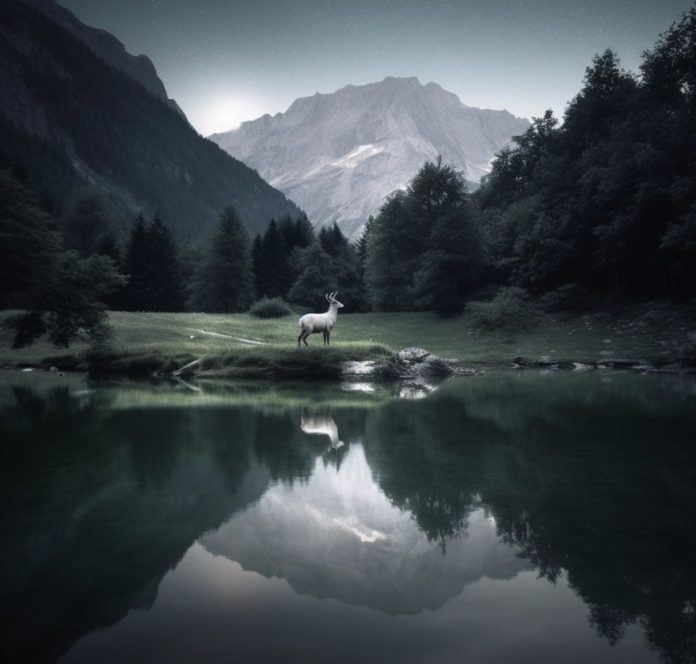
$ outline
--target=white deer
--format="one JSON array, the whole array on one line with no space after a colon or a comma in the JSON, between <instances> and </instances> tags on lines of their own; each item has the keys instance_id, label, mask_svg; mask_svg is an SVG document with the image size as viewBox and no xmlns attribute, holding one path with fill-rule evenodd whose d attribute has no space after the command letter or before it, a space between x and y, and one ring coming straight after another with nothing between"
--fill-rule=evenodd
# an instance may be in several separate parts
<instances>
[{"instance_id":1,"label":"white deer","mask_svg":"<svg viewBox=\"0 0 696 664\"><path fill-rule=\"evenodd\" d=\"M324 313L312 313L302 316L299 321L300 333L298 337L298 348L302 341L308 347L307 340L308 336L319 331L323 332L324 345L330 345L330 334L337 320L338 309L342 308L345 306L334 298L338 292L334 292L330 294L324 294L329 304L329 309Z\"/></svg>"}]
</instances>

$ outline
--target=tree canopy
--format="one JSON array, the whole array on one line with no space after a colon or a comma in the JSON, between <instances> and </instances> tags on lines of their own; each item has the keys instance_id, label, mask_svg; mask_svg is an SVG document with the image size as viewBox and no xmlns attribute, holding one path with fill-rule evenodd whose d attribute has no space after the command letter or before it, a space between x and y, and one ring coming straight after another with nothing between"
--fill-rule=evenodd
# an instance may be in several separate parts
<instances>
[{"instance_id":1,"label":"tree canopy","mask_svg":"<svg viewBox=\"0 0 696 664\"><path fill-rule=\"evenodd\" d=\"M404 191L393 194L382 207L377 217L372 221L365 239L367 254L365 265L365 279L372 306L379 310L408 310L430 308L442 313L453 313L463 308L467 291L475 282L484 264L484 239L474 218L474 211L469 201L463 174L439 159L433 162L426 162Z\"/></svg>"},{"instance_id":2,"label":"tree canopy","mask_svg":"<svg viewBox=\"0 0 696 664\"><path fill-rule=\"evenodd\" d=\"M635 297L691 295L696 281L696 118L693 101L695 77L696 9L691 10L661 36L654 48L644 54L640 79L623 70L616 54L609 50L597 55L587 69L583 86L567 107L561 127L549 111L494 160L492 170L475 196L489 244L491 259L497 280L541 293L572 282L593 291Z\"/></svg>"},{"instance_id":3,"label":"tree canopy","mask_svg":"<svg viewBox=\"0 0 696 664\"><path fill-rule=\"evenodd\" d=\"M4 324L14 332L13 348L29 345L44 334L55 346L66 347L76 339L85 338L95 340L104 339L108 333L104 300L122 281L114 263L109 257L94 255L84 258L74 251L64 252L61 234L56 230L56 224L39 203L38 194L27 185L21 182L10 169L0 171L0 306L23 310L5 319Z\"/></svg>"}]
</instances>

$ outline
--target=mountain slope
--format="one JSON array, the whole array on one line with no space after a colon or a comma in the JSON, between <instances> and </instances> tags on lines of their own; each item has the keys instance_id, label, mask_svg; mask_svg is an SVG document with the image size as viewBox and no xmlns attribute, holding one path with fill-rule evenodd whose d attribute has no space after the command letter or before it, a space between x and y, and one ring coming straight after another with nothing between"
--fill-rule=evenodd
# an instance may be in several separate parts
<instances>
[{"instance_id":1,"label":"mountain slope","mask_svg":"<svg viewBox=\"0 0 696 664\"><path fill-rule=\"evenodd\" d=\"M507 144L512 136L522 133L529 124L526 120L515 117L506 111L483 110L464 105L457 96L434 83L423 85L415 78L388 78L380 82L359 86L349 85L331 94L320 94L296 100L286 112L243 123L239 129L210 136L226 151L257 169L264 178L290 196L307 211L313 223L321 226L336 221L349 236L356 237L369 214L374 214L387 194L407 183L427 159L442 155L445 161L464 171L468 179L476 182L487 172L493 155Z\"/></svg>"},{"instance_id":2,"label":"mountain slope","mask_svg":"<svg viewBox=\"0 0 696 664\"><path fill-rule=\"evenodd\" d=\"M169 99L164 85L158 76L153 64L147 56L143 55L135 56L127 52L124 46L116 37L104 30L92 27L83 23L70 11L53 0L21 0L25 4L42 12L46 16L86 44L94 53L112 67L121 71L139 83L153 95L166 103L183 115L182 111L173 99Z\"/></svg>"},{"instance_id":3,"label":"mountain slope","mask_svg":"<svg viewBox=\"0 0 696 664\"><path fill-rule=\"evenodd\" d=\"M178 111L169 106L165 92L149 91L145 82L132 78L132 71L111 66L86 43L50 18L45 6L37 10L35 0L0 5L0 136L5 159L21 160L35 185L47 193L57 212L73 192L88 184L108 197L112 207L124 224L141 210L149 214L158 211L181 239L199 237L211 227L225 205L234 204L251 233L264 229L271 217L299 213L297 207L250 169L196 133Z\"/></svg>"}]
</instances>

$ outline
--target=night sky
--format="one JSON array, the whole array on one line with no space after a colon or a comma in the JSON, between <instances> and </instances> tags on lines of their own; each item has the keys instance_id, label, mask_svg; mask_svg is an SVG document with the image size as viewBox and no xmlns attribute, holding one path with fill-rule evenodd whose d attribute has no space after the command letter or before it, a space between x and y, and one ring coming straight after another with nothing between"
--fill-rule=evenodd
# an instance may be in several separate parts
<instances>
[{"instance_id":1,"label":"night sky","mask_svg":"<svg viewBox=\"0 0 696 664\"><path fill-rule=\"evenodd\" d=\"M458 95L466 105L509 110L518 116L539 116L549 106L560 116L568 100L576 93L592 56L609 46L619 53L624 67L636 71L642 51L652 46L661 32L693 5L693 0L608 0L576 2L565 0L464 0L458 1L414 0L117 0L59 0L84 22L110 31L134 54L144 53L152 59L171 96L177 100L195 127L203 134L230 129L247 119L285 110L294 99L318 92L331 92L347 84L363 84L391 76L417 76L423 84L433 80Z\"/></svg>"}]
</instances>

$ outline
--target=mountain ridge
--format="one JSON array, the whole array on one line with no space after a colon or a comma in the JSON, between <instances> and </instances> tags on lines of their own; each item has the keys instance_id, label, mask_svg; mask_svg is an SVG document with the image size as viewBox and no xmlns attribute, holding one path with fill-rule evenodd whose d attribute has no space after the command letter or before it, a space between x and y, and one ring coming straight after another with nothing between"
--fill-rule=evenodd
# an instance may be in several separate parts
<instances>
[{"instance_id":1,"label":"mountain ridge","mask_svg":"<svg viewBox=\"0 0 696 664\"><path fill-rule=\"evenodd\" d=\"M146 90L172 107L185 118L185 115L174 99L169 98L164 84L160 78L152 61L144 54L135 55L128 52L123 43L106 30L85 24L70 10L54 0L18 0L39 11L82 41L101 59L114 68L120 70L142 85Z\"/></svg>"},{"instance_id":2,"label":"mountain ridge","mask_svg":"<svg viewBox=\"0 0 696 664\"><path fill-rule=\"evenodd\" d=\"M434 159L438 156L464 172L469 180L476 182L489 170L492 157L527 127L529 122L503 110L479 109L462 103L458 96L433 82L421 84L417 77L390 77L381 81L360 85L349 84L331 93L320 93L296 99L286 111L242 123L239 128L209 136L230 154L254 167L269 182L283 191L305 209L313 223L320 227L336 221L348 236L355 239L370 213L374 214L389 193L406 185L426 159Z\"/></svg>"},{"instance_id":3,"label":"mountain ridge","mask_svg":"<svg viewBox=\"0 0 696 664\"><path fill-rule=\"evenodd\" d=\"M148 215L159 213L180 239L197 239L209 231L226 205L235 205L250 234L263 231L272 217L300 214L300 210L279 191L272 188L255 172L194 131L179 109L169 104L163 84L159 95L122 68L113 66L81 39L55 21L45 7L58 5L47 0L19 0L0 6L0 139L4 162L22 162L33 185L45 193L56 216L80 188L91 188L105 197L122 227L141 211ZM108 43L120 43L114 36Z\"/></svg>"}]
</instances>

